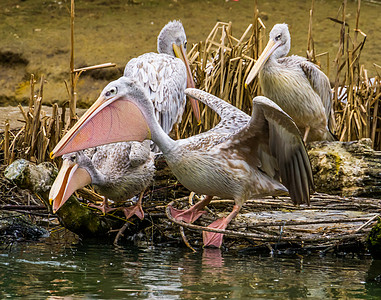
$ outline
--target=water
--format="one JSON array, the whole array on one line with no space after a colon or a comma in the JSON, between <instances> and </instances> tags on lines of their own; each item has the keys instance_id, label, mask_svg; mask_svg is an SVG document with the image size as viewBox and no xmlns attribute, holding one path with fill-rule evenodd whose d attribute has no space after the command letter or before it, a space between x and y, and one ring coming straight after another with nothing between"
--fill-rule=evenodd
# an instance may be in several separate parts
<instances>
[{"instance_id":1,"label":"water","mask_svg":"<svg viewBox=\"0 0 381 300\"><path fill-rule=\"evenodd\" d=\"M309 256L305 257L274 257L254 255L244 255L212 249L194 253L185 248L164 247L142 248L131 247L116 248L110 245L88 244L79 244L65 249L43 243L36 244L20 245L2 251L0 255L0 295L1 299L21 297L25 299L190 299L369 299L379 299L381 295L381 283L371 280L381 273L381 261L373 261L369 258L353 258L349 256L345 258Z\"/></svg>"}]
</instances>

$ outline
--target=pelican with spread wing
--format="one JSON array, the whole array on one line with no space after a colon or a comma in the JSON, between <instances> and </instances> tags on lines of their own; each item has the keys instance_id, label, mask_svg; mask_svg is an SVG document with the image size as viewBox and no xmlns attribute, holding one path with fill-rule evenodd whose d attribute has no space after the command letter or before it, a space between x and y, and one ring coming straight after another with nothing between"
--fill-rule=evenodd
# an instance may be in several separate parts
<instances>
[{"instance_id":1,"label":"pelican with spread wing","mask_svg":"<svg viewBox=\"0 0 381 300\"><path fill-rule=\"evenodd\" d=\"M210 202L212 196L235 200L234 208L228 216L212 223L209 227L224 229L238 213L245 201L251 197L261 195L276 195L288 192L294 204L309 203L310 191L313 187L313 181L310 163L298 129L292 119L272 101L264 97L256 97L253 101L253 113L251 117L223 100L197 89L187 89L186 94L200 100L218 113L221 118L220 124L208 131L185 139L173 140L166 134L154 116L154 107L147 93L138 81L123 77L106 86L97 100L61 140L51 153L52 157L103 144L122 141L142 141L146 139L152 139L162 152L173 173L186 188L197 193L209 196L186 211L171 210L176 218L192 222L201 214L202 209ZM223 235L218 233L204 232L204 245L221 247Z\"/></svg>"}]
</instances>

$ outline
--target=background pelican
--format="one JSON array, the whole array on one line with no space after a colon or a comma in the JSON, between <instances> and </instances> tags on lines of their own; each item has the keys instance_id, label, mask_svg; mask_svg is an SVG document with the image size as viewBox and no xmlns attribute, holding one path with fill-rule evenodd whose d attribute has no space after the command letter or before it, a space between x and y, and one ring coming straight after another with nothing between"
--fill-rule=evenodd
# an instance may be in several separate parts
<instances>
[{"instance_id":1,"label":"background pelican","mask_svg":"<svg viewBox=\"0 0 381 300\"><path fill-rule=\"evenodd\" d=\"M154 106L156 118L163 129L168 135L174 124L181 122L186 102L184 91L186 87L195 87L186 54L187 40L183 26L180 21L172 21L165 25L158 36L157 43L157 49L159 53L147 53L135 58L131 59L127 64L124 71L124 76L137 79L147 91L150 99ZM195 99L190 99L194 114L198 122L200 121L200 113L198 103Z\"/></svg>"},{"instance_id":2,"label":"background pelican","mask_svg":"<svg viewBox=\"0 0 381 300\"><path fill-rule=\"evenodd\" d=\"M285 58L290 49L291 39L287 24L276 24L270 32L270 38L268 43L247 77L245 84L248 85L255 77L259 73L259 81L264 95L274 101L286 112L290 115L304 135L304 141L327 140L333 141L335 138L329 130L333 130L334 122L332 110L332 94L328 77L314 64L299 56L293 55Z\"/></svg>"},{"instance_id":3,"label":"background pelican","mask_svg":"<svg viewBox=\"0 0 381 300\"><path fill-rule=\"evenodd\" d=\"M294 204L309 203L310 189L313 184L311 167L298 129L290 117L281 110L275 103L264 97L256 97L253 102L253 113L251 117L224 101L207 93L194 89L187 89L186 94L198 99L216 111L221 117L220 123L209 131L186 139L172 140L163 130L154 116L154 108L146 92L137 81L123 77L107 85L95 103L63 138L52 152L52 157L104 143L108 143L123 140L135 140L140 141L150 138L157 144L174 174L183 185L196 193L210 195L206 199L195 205L197 209L191 208L182 215L193 214L209 203L212 195L235 200L235 205L230 215L211 224L210 227L224 229L231 220L235 217L246 200L255 195L274 195L288 191ZM222 242L222 234L204 232L204 244L220 247Z\"/></svg>"},{"instance_id":4,"label":"background pelican","mask_svg":"<svg viewBox=\"0 0 381 300\"><path fill-rule=\"evenodd\" d=\"M133 207L123 207L117 208L123 210L127 219L136 214L140 219L144 219L144 214L141 204L144 191L153 180L154 173L155 169L154 165L153 154L150 150L149 140L142 143L136 142L123 142L104 145L63 155L63 164L57 177L51 189L49 196L50 201L53 201L52 208L54 213L60 208L75 191L89 184L93 184L98 192L104 196L103 206L97 207L106 213L115 209L107 206L107 199L111 199L118 205L124 205L125 201L140 193L139 201Z\"/></svg>"}]
</instances>

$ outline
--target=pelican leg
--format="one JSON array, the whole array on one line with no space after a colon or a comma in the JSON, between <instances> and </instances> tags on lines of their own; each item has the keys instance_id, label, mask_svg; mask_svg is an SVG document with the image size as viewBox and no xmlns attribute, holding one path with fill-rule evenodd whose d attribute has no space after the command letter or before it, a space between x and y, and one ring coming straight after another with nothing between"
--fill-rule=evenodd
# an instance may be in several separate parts
<instances>
[{"instance_id":1,"label":"pelican leg","mask_svg":"<svg viewBox=\"0 0 381 300\"><path fill-rule=\"evenodd\" d=\"M234 217L235 218L240 210L241 206L237 205L234 205L232 212L226 217L221 218L217 220L208 226L208 228L223 229L225 229ZM204 246L213 246L219 248L221 247L223 238L223 234L219 233L203 231L203 240Z\"/></svg>"},{"instance_id":2,"label":"pelican leg","mask_svg":"<svg viewBox=\"0 0 381 300\"><path fill-rule=\"evenodd\" d=\"M310 130L310 126L307 126L305 129L305 131L303 139L304 143L308 142L307 141L308 135Z\"/></svg>"},{"instance_id":3,"label":"pelican leg","mask_svg":"<svg viewBox=\"0 0 381 300\"><path fill-rule=\"evenodd\" d=\"M171 206L170 207L170 211L173 218L179 221L183 221L187 223L192 223L198 219L201 216L207 212L201 210L209 204L212 199L212 196L207 196L201 201L200 201L188 209L186 210L182 210L176 209Z\"/></svg>"},{"instance_id":4,"label":"pelican leg","mask_svg":"<svg viewBox=\"0 0 381 300\"><path fill-rule=\"evenodd\" d=\"M142 206L142 201L144 194L145 191L142 191L136 204L130 207L124 207L120 209L123 210L124 213L126 218L127 219L131 218L134 214L135 215L140 219L143 220L144 218L144 212Z\"/></svg>"},{"instance_id":5,"label":"pelican leg","mask_svg":"<svg viewBox=\"0 0 381 300\"><path fill-rule=\"evenodd\" d=\"M109 212L115 210L115 208L111 208L108 204L108 199L106 197L102 196L103 200L102 204L100 205L93 204L89 204L89 206L100 210L104 215Z\"/></svg>"}]
</instances>

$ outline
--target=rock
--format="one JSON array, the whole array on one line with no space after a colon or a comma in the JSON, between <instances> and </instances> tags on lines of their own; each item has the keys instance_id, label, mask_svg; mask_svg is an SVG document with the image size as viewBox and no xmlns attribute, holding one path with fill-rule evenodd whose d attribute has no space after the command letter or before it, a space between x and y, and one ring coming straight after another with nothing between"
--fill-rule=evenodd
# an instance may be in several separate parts
<instances>
[{"instance_id":1,"label":"rock","mask_svg":"<svg viewBox=\"0 0 381 300\"><path fill-rule=\"evenodd\" d=\"M371 231L367 239L367 247L371 254L374 259L380 259L381 257L381 220L379 219L377 223L373 226Z\"/></svg>"},{"instance_id":2,"label":"rock","mask_svg":"<svg viewBox=\"0 0 381 300\"><path fill-rule=\"evenodd\" d=\"M7 167L4 173L5 177L11 180L18 186L24 189L28 189L38 194L44 194L49 193L51 187L58 172L57 168L53 164L49 162L44 162L38 165L36 165L24 159L19 159ZM48 200L47 202L44 204L48 204Z\"/></svg>"}]
</instances>

